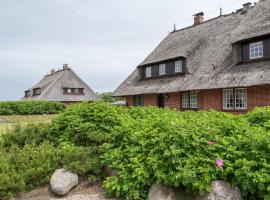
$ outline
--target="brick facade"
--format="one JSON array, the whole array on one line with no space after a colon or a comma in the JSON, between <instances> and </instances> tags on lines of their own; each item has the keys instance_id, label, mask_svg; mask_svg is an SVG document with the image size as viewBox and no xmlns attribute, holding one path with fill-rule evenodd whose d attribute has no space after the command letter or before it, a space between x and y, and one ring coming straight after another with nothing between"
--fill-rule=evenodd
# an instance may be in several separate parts
<instances>
[{"instance_id":1,"label":"brick facade","mask_svg":"<svg viewBox=\"0 0 270 200\"><path fill-rule=\"evenodd\" d=\"M255 107L266 106L270 105L270 85L263 85L259 86L253 86L247 88L247 110L237 111L232 110L229 112L236 113L241 113L253 110ZM198 110L209 110L211 109L219 111L223 111L222 106L222 89L214 89L210 90L202 90L198 92ZM181 92L176 93L168 93L168 94L164 101L165 107L181 111L181 97ZM144 106L157 106L157 94L144 94ZM133 96L126 96L127 106L133 106Z\"/></svg>"}]
</instances>

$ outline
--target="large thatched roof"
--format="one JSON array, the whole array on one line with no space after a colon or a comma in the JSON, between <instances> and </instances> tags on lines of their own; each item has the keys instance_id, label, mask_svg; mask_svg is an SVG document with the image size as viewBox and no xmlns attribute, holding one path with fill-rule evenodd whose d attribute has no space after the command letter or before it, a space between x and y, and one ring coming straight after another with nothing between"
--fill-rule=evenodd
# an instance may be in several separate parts
<instances>
[{"instance_id":1,"label":"large thatched roof","mask_svg":"<svg viewBox=\"0 0 270 200\"><path fill-rule=\"evenodd\" d=\"M235 66L232 54L232 44L238 41L263 35L270 34L270 0L261 0L256 5L245 12L241 12L220 16L205 22L199 25L186 28L169 34L158 46L120 86L116 90L114 93L115 96L122 96L138 94L174 92L192 90L220 88L257 85L264 84L270 84L270 61L264 61L253 63L249 63ZM188 73L184 76L165 77L146 80L139 80L139 73L138 69L140 66L178 57L186 57Z\"/></svg>"},{"instance_id":2,"label":"large thatched roof","mask_svg":"<svg viewBox=\"0 0 270 200\"><path fill-rule=\"evenodd\" d=\"M68 102L91 101L98 100L99 98L97 94L85 83L77 76L71 68L63 68L63 69L55 72L55 73L44 76L39 83L38 83L29 89L27 89L31 91L36 88L41 88L41 95L27 97L27 98L23 97L22 100L42 100L53 101ZM63 93L63 88L83 88L84 90L84 94L82 95L77 95L73 94L65 95Z\"/></svg>"}]
</instances>

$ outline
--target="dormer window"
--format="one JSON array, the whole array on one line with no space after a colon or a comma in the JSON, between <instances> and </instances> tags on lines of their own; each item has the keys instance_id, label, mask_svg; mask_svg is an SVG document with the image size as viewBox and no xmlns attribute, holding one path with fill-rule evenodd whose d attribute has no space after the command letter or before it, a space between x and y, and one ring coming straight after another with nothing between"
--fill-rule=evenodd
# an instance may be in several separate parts
<instances>
[{"instance_id":1,"label":"dormer window","mask_svg":"<svg viewBox=\"0 0 270 200\"><path fill-rule=\"evenodd\" d=\"M63 88L63 94L66 95L83 95L84 93L84 89L82 88Z\"/></svg>"},{"instance_id":2,"label":"dormer window","mask_svg":"<svg viewBox=\"0 0 270 200\"><path fill-rule=\"evenodd\" d=\"M255 59L264 57L263 56L263 41L259 41L259 42L250 43L249 45L250 59Z\"/></svg>"},{"instance_id":3,"label":"dormer window","mask_svg":"<svg viewBox=\"0 0 270 200\"><path fill-rule=\"evenodd\" d=\"M36 88L34 89L33 90L33 96L37 96L41 94L41 89L40 88Z\"/></svg>"},{"instance_id":4,"label":"dormer window","mask_svg":"<svg viewBox=\"0 0 270 200\"><path fill-rule=\"evenodd\" d=\"M26 91L25 92L25 97L30 97L31 96L31 92L32 91L28 90Z\"/></svg>"},{"instance_id":5,"label":"dormer window","mask_svg":"<svg viewBox=\"0 0 270 200\"><path fill-rule=\"evenodd\" d=\"M181 73L183 70L183 65L182 60L177 60L179 61L175 61L175 73Z\"/></svg>"},{"instance_id":6,"label":"dormer window","mask_svg":"<svg viewBox=\"0 0 270 200\"><path fill-rule=\"evenodd\" d=\"M146 78L148 78L152 76L152 71L151 66L147 67L146 68Z\"/></svg>"},{"instance_id":7,"label":"dormer window","mask_svg":"<svg viewBox=\"0 0 270 200\"><path fill-rule=\"evenodd\" d=\"M166 74L166 65L164 64L160 64L159 67L159 75L161 76Z\"/></svg>"}]
</instances>

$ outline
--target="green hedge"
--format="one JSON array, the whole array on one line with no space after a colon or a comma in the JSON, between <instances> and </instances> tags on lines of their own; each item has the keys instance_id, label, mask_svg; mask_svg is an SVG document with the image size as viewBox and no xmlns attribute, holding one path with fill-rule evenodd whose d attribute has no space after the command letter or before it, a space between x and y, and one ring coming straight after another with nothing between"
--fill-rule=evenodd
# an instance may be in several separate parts
<instances>
[{"instance_id":1,"label":"green hedge","mask_svg":"<svg viewBox=\"0 0 270 200\"><path fill-rule=\"evenodd\" d=\"M45 114L56 114L65 109L65 105L64 104L59 102L39 101L9 101L7 102L0 102L0 115L26 115Z\"/></svg>"},{"instance_id":2,"label":"green hedge","mask_svg":"<svg viewBox=\"0 0 270 200\"><path fill-rule=\"evenodd\" d=\"M104 183L107 194L122 197L128 200L147 199L148 188L155 182L174 187L182 187L188 192L195 194L203 194L211 189L211 181L216 180L225 180L239 187L245 199L268 199L270 192L270 138L269 125L270 115L269 108L259 108L249 114L237 116L213 111L205 112L178 112L167 109L149 108L133 108L117 107L101 102L72 105L59 115L51 124L39 125L31 125L23 129L19 128L1 137L0 160L0 198L8 198L13 194L47 182L54 169L61 167L67 168L84 176L88 176L91 183L102 176L101 169L103 164L117 170L118 176L107 178ZM220 168L216 166L216 160L224 160L224 166Z\"/></svg>"}]
</instances>

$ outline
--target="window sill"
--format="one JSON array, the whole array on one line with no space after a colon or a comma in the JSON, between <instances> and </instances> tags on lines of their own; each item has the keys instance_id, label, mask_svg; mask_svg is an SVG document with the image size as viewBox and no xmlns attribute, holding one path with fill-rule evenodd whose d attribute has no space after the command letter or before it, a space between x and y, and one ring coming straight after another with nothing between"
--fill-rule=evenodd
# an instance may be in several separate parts
<instances>
[{"instance_id":1,"label":"window sill","mask_svg":"<svg viewBox=\"0 0 270 200\"><path fill-rule=\"evenodd\" d=\"M249 110L247 109L222 109L223 112L246 112Z\"/></svg>"},{"instance_id":2,"label":"window sill","mask_svg":"<svg viewBox=\"0 0 270 200\"><path fill-rule=\"evenodd\" d=\"M270 59L270 58L264 58L266 57L262 58L259 58L250 60L242 61L237 64L236 65L236 66L240 66L246 64L260 62L265 61L269 61Z\"/></svg>"},{"instance_id":3,"label":"window sill","mask_svg":"<svg viewBox=\"0 0 270 200\"><path fill-rule=\"evenodd\" d=\"M180 76L180 75L184 76L185 74L185 72L183 72L179 73L170 74L155 76L142 78L139 80L149 80L161 78L171 77L176 76Z\"/></svg>"}]
</instances>

